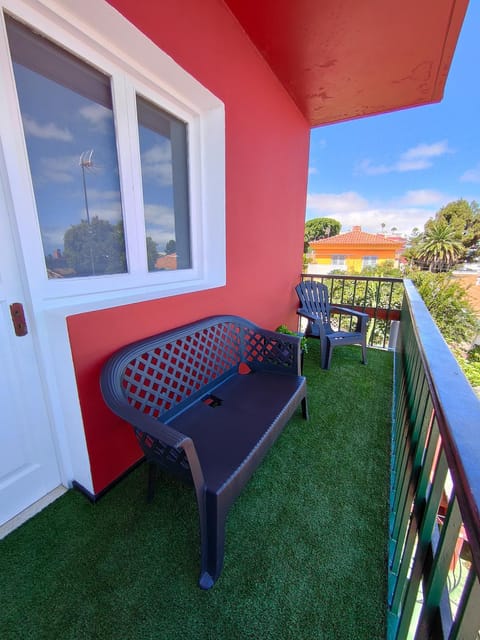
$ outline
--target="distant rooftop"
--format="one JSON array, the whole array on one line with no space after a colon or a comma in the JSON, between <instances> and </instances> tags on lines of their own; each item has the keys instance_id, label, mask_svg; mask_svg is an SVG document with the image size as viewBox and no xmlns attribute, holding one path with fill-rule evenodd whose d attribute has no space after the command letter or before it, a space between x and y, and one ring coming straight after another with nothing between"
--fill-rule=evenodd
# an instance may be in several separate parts
<instances>
[{"instance_id":1,"label":"distant rooftop","mask_svg":"<svg viewBox=\"0 0 480 640\"><path fill-rule=\"evenodd\" d=\"M351 231L326 238L321 239L311 242L312 245L340 245L338 244L367 245L398 246L405 243L404 238L393 236L387 236L384 234L373 234L362 231L361 226L354 226Z\"/></svg>"}]
</instances>

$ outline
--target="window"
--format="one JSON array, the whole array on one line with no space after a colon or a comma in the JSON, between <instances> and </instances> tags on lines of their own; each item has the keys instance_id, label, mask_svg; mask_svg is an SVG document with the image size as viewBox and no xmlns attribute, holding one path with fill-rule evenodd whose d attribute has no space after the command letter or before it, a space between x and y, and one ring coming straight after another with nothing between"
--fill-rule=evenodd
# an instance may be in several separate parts
<instances>
[{"instance_id":1,"label":"window","mask_svg":"<svg viewBox=\"0 0 480 640\"><path fill-rule=\"evenodd\" d=\"M225 285L225 121L223 104L106 3L100 3L93 17L81 3L74 6L83 30L70 28L71 16L37 13L37 2L8 0L19 12L18 17L5 16L8 41L0 40L11 56L13 75L2 83L11 91L12 105L17 101L24 139L25 171L18 163L22 153L19 129L0 125L9 175L21 176L12 189L22 247L30 278L42 297L58 307L68 297L68 304L93 309Z\"/></svg>"},{"instance_id":2,"label":"window","mask_svg":"<svg viewBox=\"0 0 480 640\"><path fill-rule=\"evenodd\" d=\"M362 260L362 264L363 268L370 267L375 267L377 264L377 256L364 256Z\"/></svg>"},{"instance_id":3,"label":"window","mask_svg":"<svg viewBox=\"0 0 480 640\"><path fill-rule=\"evenodd\" d=\"M343 255L332 255L331 259L331 263L333 267L338 268L344 268L345 266L345 256Z\"/></svg>"},{"instance_id":4,"label":"window","mask_svg":"<svg viewBox=\"0 0 480 640\"><path fill-rule=\"evenodd\" d=\"M6 23L25 138L48 277L53 279L123 273L127 270L114 119L109 78L44 38L12 19L7 18Z\"/></svg>"}]
</instances>

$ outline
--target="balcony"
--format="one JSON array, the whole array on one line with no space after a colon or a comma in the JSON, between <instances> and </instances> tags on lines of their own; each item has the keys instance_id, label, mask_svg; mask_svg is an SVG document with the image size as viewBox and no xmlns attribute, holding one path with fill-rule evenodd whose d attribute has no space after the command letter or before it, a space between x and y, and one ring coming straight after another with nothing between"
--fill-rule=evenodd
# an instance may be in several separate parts
<instances>
[{"instance_id":1,"label":"balcony","mask_svg":"<svg viewBox=\"0 0 480 640\"><path fill-rule=\"evenodd\" d=\"M72 490L3 541L0 567L3 577L2 638L280 638L302 640L312 638L370 640L385 638L476 638L480 625L479 590L480 560L480 406L411 283L393 279L322 277L330 286L333 301L366 310L372 316L370 337L369 365L363 368L357 346L335 349L330 372L319 369L318 341L310 340L305 362L311 417L306 424L299 415L292 420L231 511L228 522L224 572L214 589L206 594L196 587L199 546L194 492L165 477L153 505L145 503L146 471L142 464L94 505Z\"/></svg>"}]
</instances>

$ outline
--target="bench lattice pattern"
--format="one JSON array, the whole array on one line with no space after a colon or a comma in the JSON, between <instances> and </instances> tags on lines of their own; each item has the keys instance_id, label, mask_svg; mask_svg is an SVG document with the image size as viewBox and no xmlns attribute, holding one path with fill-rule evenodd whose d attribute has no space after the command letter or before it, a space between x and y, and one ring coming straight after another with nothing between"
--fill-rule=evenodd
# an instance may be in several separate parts
<instances>
[{"instance_id":1,"label":"bench lattice pattern","mask_svg":"<svg viewBox=\"0 0 480 640\"><path fill-rule=\"evenodd\" d=\"M136 409L157 419L167 411L201 389L208 383L216 379L240 363L240 336L238 328L228 322L207 327L198 332L165 344L141 355L130 361L124 372L123 385L129 403Z\"/></svg>"}]
</instances>

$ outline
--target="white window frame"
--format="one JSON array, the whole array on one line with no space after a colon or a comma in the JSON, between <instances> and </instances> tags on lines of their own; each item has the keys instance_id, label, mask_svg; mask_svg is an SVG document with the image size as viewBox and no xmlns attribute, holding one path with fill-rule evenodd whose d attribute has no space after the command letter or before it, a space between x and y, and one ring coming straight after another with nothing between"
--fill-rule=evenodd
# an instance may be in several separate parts
<instances>
[{"instance_id":1,"label":"white window frame","mask_svg":"<svg viewBox=\"0 0 480 640\"><path fill-rule=\"evenodd\" d=\"M0 76L4 97L0 103L0 131L13 198L17 212L18 233L32 297L45 309L63 308L70 313L81 312L224 286L226 281L225 208L225 113L223 103L184 70L103 0L60 0L0 0ZM24 22L111 77L126 244L129 273L89 277L48 280L33 190L3 18L3 11ZM142 183L137 126L135 102L137 93L188 124L188 154L192 268L173 271L147 272Z\"/></svg>"}]
</instances>

